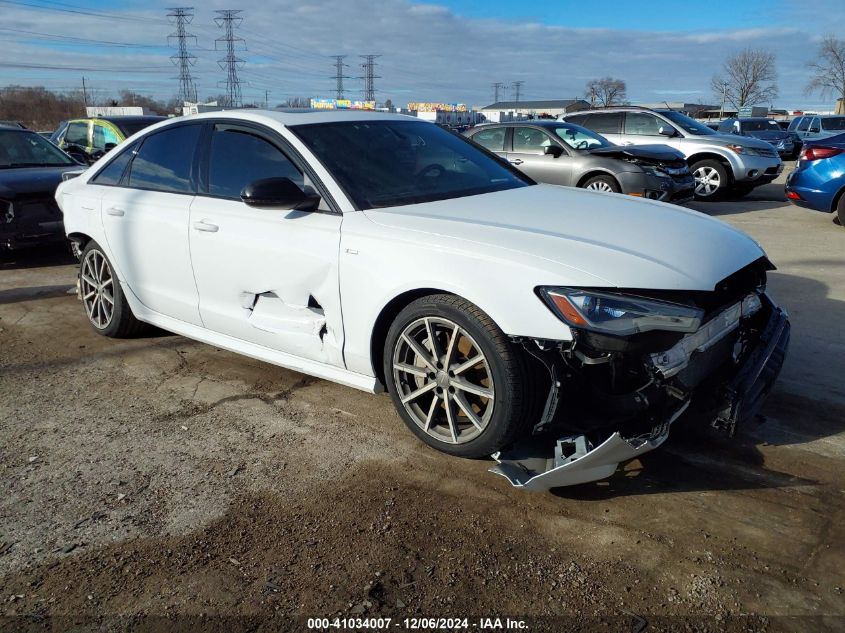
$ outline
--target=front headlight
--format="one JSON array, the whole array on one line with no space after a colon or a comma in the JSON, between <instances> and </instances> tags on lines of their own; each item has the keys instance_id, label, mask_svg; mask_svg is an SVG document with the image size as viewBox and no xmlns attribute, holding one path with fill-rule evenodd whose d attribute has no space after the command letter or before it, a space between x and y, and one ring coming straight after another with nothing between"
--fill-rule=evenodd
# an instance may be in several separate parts
<instances>
[{"instance_id":1,"label":"front headlight","mask_svg":"<svg viewBox=\"0 0 845 633\"><path fill-rule=\"evenodd\" d=\"M727 148L735 152L735 153L742 154L758 156L763 156L768 155L755 148L753 148L736 144L728 144Z\"/></svg>"},{"instance_id":2,"label":"front headlight","mask_svg":"<svg viewBox=\"0 0 845 633\"><path fill-rule=\"evenodd\" d=\"M618 336L623 336L655 330L683 332L694 332L700 327L704 311L699 309L666 302L627 295L621 295L576 289L555 287L539 287L538 292L552 311L570 326Z\"/></svg>"}]
</instances>

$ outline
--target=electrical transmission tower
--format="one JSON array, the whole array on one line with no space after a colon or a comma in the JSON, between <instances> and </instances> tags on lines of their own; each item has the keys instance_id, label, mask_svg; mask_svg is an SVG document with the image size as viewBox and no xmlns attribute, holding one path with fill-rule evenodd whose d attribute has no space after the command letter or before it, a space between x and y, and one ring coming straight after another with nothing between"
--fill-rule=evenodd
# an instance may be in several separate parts
<instances>
[{"instance_id":1,"label":"electrical transmission tower","mask_svg":"<svg viewBox=\"0 0 845 633\"><path fill-rule=\"evenodd\" d=\"M360 57L366 61L361 65L364 70L364 76L358 78L365 80L364 95L364 101L375 101L375 93L374 80L381 77L374 74L375 65L375 59L382 55L376 55L370 54L368 55L360 55Z\"/></svg>"},{"instance_id":2,"label":"electrical transmission tower","mask_svg":"<svg viewBox=\"0 0 845 633\"><path fill-rule=\"evenodd\" d=\"M343 68L349 66L343 62L346 55L336 55L331 57L335 60L335 65L336 73L333 77L336 81L336 99L340 100L344 98L344 87L343 80L350 78L350 77L343 74Z\"/></svg>"},{"instance_id":3,"label":"electrical transmission tower","mask_svg":"<svg viewBox=\"0 0 845 633\"><path fill-rule=\"evenodd\" d=\"M514 96L514 100L517 104L519 102L521 93L521 89L525 82L523 81L514 81L513 84Z\"/></svg>"},{"instance_id":4,"label":"electrical transmission tower","mask_svg":"<svg viewBox=\"0 0 845 633\"><path fill-rule=\"evenodd\" d=\"M493 103L498 103L499 101L500 90L507 87L501 82L496 82L491 84L493 91L494 96Z\"/></svg>"},{"instance_id":5,"label":"electrical transmission tower","mask_svg":"<svg viewBox=\"0 0 845 633\"><path fill-rule=\"evenodd\" d=\"M217 83L225 85L227 96L228 107L237 108L242 106L241 83L247 83L238 78L238 68L245 62L235 55L236 46L240 43L246 43L243 39L234 35L234 28L242 24L243 18L238 16L241 10L217 10L218 17L214 18L215 25L224 29L225 35L215 40L215 49L218 50L218 43L226 43L226 56L218 61L219 68L227 70L227 79Z\"/></svg>"},{"instance_id":6,"label":"electrical transmission tower","mask_svg":"<svg viewBox=\"0 0 845 633\"><path fill-rule=\"evenodd\" d=\"M182 7L180 8L169 8L167 16L176 26L176 32L168 36L168 46L175 37L177 41L178 52L170 57L174 65L179 65L179 91L178 96L180 101L197 102L197 90L191 74L191 68L196 62L196 57L187 51L187 41L192 38L196 44L196 37L186 32L186 25L191 23L194 16L192 7Z\"/></svg>"}]
</instances>

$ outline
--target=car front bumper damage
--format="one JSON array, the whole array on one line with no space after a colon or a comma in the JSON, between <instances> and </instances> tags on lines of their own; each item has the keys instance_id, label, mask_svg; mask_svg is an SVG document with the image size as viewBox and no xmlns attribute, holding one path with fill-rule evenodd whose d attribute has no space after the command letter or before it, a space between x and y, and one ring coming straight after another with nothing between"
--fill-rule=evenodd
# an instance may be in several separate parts
<instances>
[{"instance_id":1,"label":"car front bumper damage","mask_svg":"<svg viewBox=\"0 0 845 633\"><path fill-rule=\"evenodd\" d=\"M686 336L667 351L646 355L643 363L651 377L648 390L642 389L634 398L647 402L661 392L667 396L657 415L646 416L652 427L644 429L641 422L621 421L617 429L553 436L548 429L519 441L507 449L493 455L498 464L490 471L508 479L513 486L534 491L541 491L600 480L611 476L621 463L637 458L663 444L668 439L671 424L692 407L703 413L713 426L732 434L737 426L756 415L777 377L784 362L790 335L790 324L787 314L762 293L759 297L762 304L754 325L749 325L741 313L747 302L736 304L716 315L696 332ZM728 354L725 362L706 361L701 359L716 354ZM704 364L704 374L690 381L689 373L695 373L697 364Z\"/></svg>"}]
</instances>

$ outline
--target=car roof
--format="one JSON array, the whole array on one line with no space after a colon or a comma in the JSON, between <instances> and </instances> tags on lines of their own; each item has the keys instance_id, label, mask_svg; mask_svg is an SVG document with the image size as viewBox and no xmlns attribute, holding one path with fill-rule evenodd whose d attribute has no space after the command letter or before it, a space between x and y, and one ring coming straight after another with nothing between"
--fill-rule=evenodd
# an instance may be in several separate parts
<instances>
[{"instance_id":1,"label":"car roof","mask_svg":"<svg viewBox=\"0 0 845 633\"><path fill-rule=\"evenodd\" d=\"M271 122L281 124L285 126L352 121L372 121L376 120L399 121L413 121L426 122L417 117L373 111L361 110L276 110L242 109L234 110L216 111L170 118L167 122L213 119L228 119L259 122L266 123Z\"/></svg>"},{"instance_id":2,"label":"car roof","mask_svg":"<svg viewBox=\"0 0 845 633\"><path fill-rule=\"evenodd\" d=\"M110 115L108 116L102 116L88 117L92 120L101 120L118 123L125 122L161 121L169 117L158 115Z\"/></svg>"}]
</instances>

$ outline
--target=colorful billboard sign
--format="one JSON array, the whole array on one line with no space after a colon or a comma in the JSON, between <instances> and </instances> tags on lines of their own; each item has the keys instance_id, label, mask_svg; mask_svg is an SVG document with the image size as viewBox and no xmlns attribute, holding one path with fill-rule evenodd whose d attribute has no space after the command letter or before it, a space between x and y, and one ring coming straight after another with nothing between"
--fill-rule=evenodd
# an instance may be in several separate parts
<instances>
[{"instance_id":1,"label":"colorful billboard sign","mask_svg":"<svg viewBox=\"0 0 845 633\"><path fill-rule=\"evenodd\" d=\"M412 102L407 104L409 110L420 112L436 112L440 111L449 112L468 112L467 104L455 103L419 102Z\"/></svg>"},{"instance_id":2,"label":"colorful billboard sign","mask_svg":"<svg viewBox=\"0 0 845 633\"><path fill-rule=\"evenodd\" d=\"M311 108L323 110L347 109L358 110L375 110L376 105L375 101L361 101L345 99L340 100L334 99L315 99L311 98Z\"/></svg>"}]
</instances>

